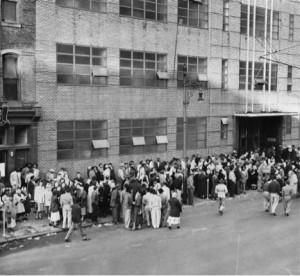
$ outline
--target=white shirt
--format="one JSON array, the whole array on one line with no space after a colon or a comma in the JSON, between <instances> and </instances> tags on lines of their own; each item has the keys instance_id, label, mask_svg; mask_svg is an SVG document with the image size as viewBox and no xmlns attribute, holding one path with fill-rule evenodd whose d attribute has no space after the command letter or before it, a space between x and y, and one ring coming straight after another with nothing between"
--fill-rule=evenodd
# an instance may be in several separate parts
<instances>
[{"instance_id":1,"label":"white shirt","mask_svg":"<svg viewBox=\"0 0 300 276\"><path fill-rule=\"evenodd\" d=\"M218 198L224 198L226 197L226 193L228 193L227 186L225 184L221 183L217 185L215 189L215 192L218 196Z\"/></svg>"}]
</instances>

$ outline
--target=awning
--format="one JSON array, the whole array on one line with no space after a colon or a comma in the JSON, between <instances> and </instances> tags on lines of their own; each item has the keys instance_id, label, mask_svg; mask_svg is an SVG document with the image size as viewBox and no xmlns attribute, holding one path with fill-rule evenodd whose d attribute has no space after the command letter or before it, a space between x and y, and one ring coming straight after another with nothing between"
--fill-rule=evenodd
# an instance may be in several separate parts
<instances>
[{"instance_id":1,"label":"awning","mask_svg":"<svg viewBox=\"0 0 300 276\"><path fill-rule=\"evenodd\" d=\"M221 121L223 125L227 125L228 123L228 118L221 118Z\"/></svg>"},{"instance_id":2,"label":"awning","mask_svg":"<svg viewBox=\"0 0 300 276\"><path fill-rule=\"evenodd\" d=\"M237 113L232 116L237 117L246 117L250 118L263 117L271 117L288 116L297 116L300 114L296 112L263 112L261 113Z\"/></svg>"},{"instance_id":3,"label":"awning","mask_svg":"<svg viewBox=\"0 0 300 276\"><path fill-rule=\"evenodd\" d=\"M159 79L163 79L168 80L169 79L168 72L157 72L157 75Z\"/></svg>"},{"instance_id":4,"label":"awning","mask_svg":"<svg viewBox=\"0 0 300 276\"><path fill-rule=\"evenodd\" d=\"M156 136L157 144L168 144L168 139L166 135L162 135L164 136Z\"/></svg>"},{"instance_id":5,"label":"awning","mask_svg":"<svg viewBox=\"0 0 300 276\"><path fill-rule=\"evenodd\" d=\"M104 140L92 140L93 147L96 149L103 148L107 148L111 147L109 145L109 143L107 139L102 139Z\"/></svg>"},{"instance_id":6,"label":"awning","mask_svg":"<svg viewBox=\"0 0 300 276\"><path fill-rule=\"evenodd\" d=\"M145 139L142 135L142 137L132 137L133 145L134 146L139 146L147 144L145 143Z\"/></svg>"}]
</instances>

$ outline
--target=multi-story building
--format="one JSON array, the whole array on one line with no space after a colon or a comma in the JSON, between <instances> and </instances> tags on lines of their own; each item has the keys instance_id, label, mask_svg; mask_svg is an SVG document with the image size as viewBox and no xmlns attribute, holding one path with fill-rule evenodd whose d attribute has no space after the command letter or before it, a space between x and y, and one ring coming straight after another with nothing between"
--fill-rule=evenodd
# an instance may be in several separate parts
<instances>
[{"instance_id":1,"label":"multi-story building","mask_svg":"<svg viewBox=\"0 0 300 276\"><path fill-rule=\"evenodd\" d=\"M35 49L35 43L36 39L35 30L35 1L23 0L1 0L0 7L1 20L0 27L0 98L1 114L3 105L8 106L8 119L9 123L4 123L0 122L0 151L1 177L6 176L14 169L23 166L26 161L31 162L36 162L37 158L37 126L40 115L40 108L37 104L36 93L36 83L35 78L36 74Z\"/></svg>"},{"instance_id":2,"label":"multi-story building","mask_svg":"<svg viewBox=\"0 0 300 276\"><path fill-rule=\"evenodd\" d=\"M194 80L195 87L186 86L189 97L187 109L187 154L198 153L204 155L231 151L235 149L243 151L272 144L299 144L300 126L299 122L300 98L298 89L300 80L298 68L300 64L300 2L287 0L258 0L248 9L248 0L38 0L36 4L36 38L31 41L36 43L35 84L37 106L41 106L41 117L38 124L37 161L42 169L65 167L69 172L82 171L89 165L110 162L116 165L120 162L150 158L170 159L174 156L182 157L183 139L183 106L184 84ZM27 1L8 0L3 2L26 3ZM187 68L187 78L184 78L184 64Z\"/></svg>"}]
</instances>

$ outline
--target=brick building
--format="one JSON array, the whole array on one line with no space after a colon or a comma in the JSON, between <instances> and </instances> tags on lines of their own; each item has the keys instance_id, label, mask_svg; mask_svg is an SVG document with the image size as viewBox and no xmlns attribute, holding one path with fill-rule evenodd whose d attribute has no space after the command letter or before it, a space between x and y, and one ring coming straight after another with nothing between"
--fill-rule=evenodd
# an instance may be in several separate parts
<instances>
[{"instance_id":1,"label":"brick building","mask_svg":"<svg viewBox=\"0 0 300 276\"><path fill-rule=\"evenodd\" d=\"M252 1L249 36L247 40L247 0L105 0L38 0L36 4L36 34L29 35L23 34L25 45L31 45L25 54L35 52L34 74L30 77L31 89L34 93L29 96L26 91L21 91L41 108L41 115L37 129L37 160L42 170L65 167L71 174L76 171L84 171L87 166L111 161L116 166L120 162L150 158L170 159L174 156L181 157L183 145L183 64L187 65L187 79L198 85L192 90L187 87L190 100L187 110L187 142L188 154L197 153L204 155L231 151L235 148L241 151L281 143L299 145L300 126L299 122L300 98L298 89L300 80L299 68L300 60L300 2L287 0L273 0L273 13L270 12L272 1L258 0L256 10ZM268 1L267 13L268 23L272 14L273 24L267 23L267 48L264 39L265 9ZM18 3L20 16L27 13L21 9L23 4L34 5L31 1L1 0ZM246 81L247 47L249 42L249 77ZM265 66L261 55L274 61L270 66L268 61ZM282 50L270 55L265 55L265 49L269 50L273 51ZM254 64L252 69L252 52L254 52ZM2 32L7 32L2 22Z\"/></svg>"},{"instance_id":2,"label":"brick building","mask_svg":"<svg viewBox=\"0 0 300 276\"><path fill-rule=\"evenodd\" d=\"M36 94L35 67L35 42L36 38L35 31L35 2L27 0L18 1L2 0L0 6L1 17L0 32L0 102L1 108L4 104L8 106L8 119L10 123L1 123L0 130L0 163L5 164L5 171L6 177L16 168L21 168L26 161L31 162L36 162L37 158L37 126L40 115L40 108L37 104Z\"/></svg>"}]
</instances>

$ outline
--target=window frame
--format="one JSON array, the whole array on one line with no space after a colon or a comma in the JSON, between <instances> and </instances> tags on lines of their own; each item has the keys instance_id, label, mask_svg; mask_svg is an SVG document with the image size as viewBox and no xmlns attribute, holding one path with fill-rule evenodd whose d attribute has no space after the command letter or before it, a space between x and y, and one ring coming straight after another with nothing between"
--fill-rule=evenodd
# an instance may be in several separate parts
<instances>
[{"instance_id":1,"label":"window frame","mask_svg":"<svg viewBox=\"0 0 300 276\"><path fill-rule=\"evenodd\" d=\"M186 56L184 55L177 55L177 87L183 87L184 85L183 69L183 65L186 64L187 68L187 78L190 80L198 80L198 75L201 74L207 75L208 67L208 58L206 57ZM203 85L202 89L207 89L208 85L208 81L201 81L202 85ZM205 62L205 66L199 65ZM196 63L193 61L192 63L191 61L196 59ZM181 60L186 59L185 63ZM195 64L196 66L197 71L193 70L195 69Z\"/></svg>"},{"instance_id":2,"label":"window frame","mask_svg":"<svg viewBox=\"0 0 300 276\"><path fill-rule=\"evenodd\" d=\"M240 59L239 64L239 90L244 90L246 89L245 85L246 85L246 61L241 61ZM272 62L271 83L271 91L277 91L278 85L278 65L273 63ZM263 62L255 62L255 69L254 78L257 79L259 78L263 78ZM249 60L249 69L248 74L249 72L248 81L248 89L251 89L252 79L252 61L250 62ZM266 81L268 84L266 84L266 91L268 88L269 82L269 63L267 63L266 66ZM257 86L255 85L253 90L258 91L263 90L263 85L261 86ZM245 72L245 74L241 74L241 72ZM242 64L243 66L240 65ZM245 80L243 81L240 80Z\"/></svg>"},{"instance_id":3,"label":"window frame","mask_svg":"<svg viewBox=\"0 0 300 276\"><path fill-rule=\"evenodd\" d=\"M12 25L20 23L19 22L19 4L20 4L18 0L1 0L1 21L3 25L7 24L11 25L12 23ZM5 19L4 10L4 2L11 2L16 4L15 8L16 10L15 9L16 16L16 20L11 20Z\"/></svg>"},{"instance_id":4,"label":"window frame","mask_svg":"<svg viewBox=\"0 0 300 276\"><path fill-rule=\"evenodd\" d=\"M197 1L189 0L178 0L178 10L177 8L178 16L177 14L178 19L178 23L179 25L191 27L203 29L208 29L209 17L209 5L207 0L202 0L202 4L195 2ZM192 19L193 20L197 20L197 24L191 24ZM197 17L191 17L191 13L195 13ZM191 9L191 5L192 7L196 7L197 4L197 10L195 10ZM201 19L201 14L203 17L203 13L205 18L207 19ZM185 4L186 2L186 6L185 8ZM185 24L184 20L186 20ZM204 11L200 10L203 9Z\"/></svg>"},{"instance_id":5,"label":"window frame","mask_svg":"<svg viewBox=\"0 0 300 276\"><path fill-rule=\"evenodd\" d=\"M103 68L108 70L107 65L107 48L102 47L98 47L91 45L88 46L84 45L70 44L60 43L56 43L56 81L58 85L77 86L108 86L108 81L109 75L97 76L93 75L93 70L96 68ZM67 47L72 47L72 53L64 51L59 51L59 46L60 48ZM105 66L99 65L93 65L96 59L100 60L104 60ZM64 77L62 76L69 77L73 82L64 82L60 81L60 77ZM101 51L105 52L105 55L94 55L94 51ZM58 59L70 57L67 62L58 61L60 60ZM72 73L65 73L64 70L70 70L72 65ZM80 78L85 79L85 83L79 83ZM85 50L89 49L89 54L81 53ZM85 63L88 57L90 63ZM88 69L86 68L89 67L89 72L83 72ZM77 71L82 70L80 75ZM88 78L89 75L89 82L87 82ZM72 56L72 63L71 61Z\"/></svg>"},{"instance_id":6,"label":"window frame","mask_svg":"<svg viewBox=\"0 0 300 276\"><path fill-rule=\"evenodd\" d=\"M223 31L228 32L229 30L229 0L223 0Z\"/></svg>"},{"instance_id":7,"label":"window frame","mask_svg":"<svg viewBox=\"0 0 300 276\"><path fill-rule=\"evenodd\" d=\"M256 6L256 25L255 36L258 37L264 37L265 15L265 8L263 7ZM247 17L248 5L245 4L241 4L240 25L240 33L243 34L247 35ZM272 35L272 39L275 40L279 40L279 11L273 10ZM250 9L250 36L253 36L253 24L254 8L251 4ZM267 37L269 40L270 36L270 20L267 21ZM271 11L272 10L268 9L268 19L270 18ZM261 20L257 20L257 18L261 18Z\"/></svg>"},{"instance_id":8,"label":"window frame","mask_svg":"<svg viewBox=\"0 0 300 276\"><path fill-rule=\"evenodd\" d=\"M150 153L163 153L167 152L168 148L168 143L157 143L157 136L167 136L168 130L168 122L167 118L163 117L153 118L129 119L119 119L119 154L122 155L147 154ZM145 138L145 145L135 146L133 144L133 137Z\"/></svg>"},{"instance_id":9,"label":"window frame","mask_svg":"<svg viewBox=\"0 0 300 276\"><path fill-rule=\"evenodd\" d=\"M126 5L121 2L127 2L124 0L120 0L119 3L119 14L120 16L129 17L145 20L155 21L163 23L167 23L168 21L168 1L166 0L155 0L151 1L147 0L140 0L142 1L139 1L143 3L143 7L135 7L134 0L129 0L130 2L130 6ZM155 15L155 18L148 18L146 13L150 14L151 13ZM160 7L165 7L165 11L164 13L158 12ZM126 12L122 12L121 9L129 11L130 9L130 15L126 14ZM160 15L164 16L163 20L159 20L159 15ZM140 12L140 16L136 16L134 15L138 13L136 12ZM155 11L153 11L153 4L155 7ZM141 13L142 11L142 15L141 17ZM148 10L147 8L148 5Z\"/></svg>"},{"instance_id":10,"label":"window frame","mask_svg":"<svg viewBox=\"0 0 300 276\"><path fill-rule=\"evenodd\" d=\"M292 41L293 43L294 39L294 32L295 22L295 18L294 14L289 14L289 41Z\"/></svg>"},{"instance_id":11,"label":"window frame","mask_svg":"<svg viewBox=\"0 0 300 276\"><path fill-rule=\"evenodd\" d=\"M157 76L157 72L163 72L168 73L168 55L164 53L149 52L120 49L119 54L119 85L122 87L150 88L167 89L168 87L168 79L161 79ZM149 58L155 56L154 60ZM163 57L163 60L158 60Z\"/></svg>"},{"instance_id":12,"label":"window frame","mask_svg":"<svg viewBox=\"0 0 300 276\"><path fill-rule=\"evenodd\" d=\"M17 102L21 101L21 75L19 63L20 63L20 54L15 52L7 51L2 51L2 66L3 70L2 79L3 87L2 92L3 98L5 101L12 102ZM15 71L16 69L17 78L5 78L5 70L6 66L5 64L6 60L6 56L11 56L15 58L16 60L16 66ZM5 97L5 86L6 82L8 85L10 81L8 80L15 80L16 82L16 99L9 99Z\"/></svg>"},{"instance_id":13,"label":"window frame","mask_svg":"<svg viewBox=\"0 0 300 276\"><path fill-rule=\"evenodd\" d=\"M224 91L228 91L228 59L222 59L222 73L221 86L221 90Z\"/></svg>"},{"instance_id":14,"label":"window frame","mask_svg":"<svg viewBox=\"0 0 300 276\"><path fill-rule=\"evenodd\" d=\"M223 142L223 140L228 140L228 124L223 124L221 120L220 136L220 138Z\"/></svg>"},{"instance_id":15,"label":"window frame","mask_svg":"<svg viewBox=\"0 0 300 276\"><path fill-rule=\"evenodd\" d=\"M89 1L89 9L79 8L75 6L77 0L70 0L68 1L72 2L72 6L65 5L65 6L58 3L61 0L55 0L55 4L60 7L65 8L70 8L78 10L83 10L96 13L107 13L107 0L86 0L84 1ZM95 2L99 2L101 4L105 4L105 11L98 11L92 10L93 4Z\"/></svg>"},{"instance_id":16,"label":"window frame","mask_svg":"<svg viewBox=\"0 0 300 276\"><path fill-rule=\"evenodd\" d=\"M206 148L207 142L207 117L188 117L187 119L186 132L186 146L188 150L202 149ZM183 118L181 117L177 117L176 120L176 150L182 150L183 148Z\"/></svg>"},{"instance_id":17,"label":"window frame","mask_svg":"<svg viewBox=\"0 0 300 276\"><path fill-rule=\"evenodd\" d=\"M100 120L62 120L57 121L57 140L56 138L57 146L57 160L76 160L80 159L101 158L106 158L108 155L108 148L103 148L99 149L93 147L93 140L108 140L108 121L99 119ZM95 124L100 124L98 123L106 125L106 127L94 127ZM66 154L67 153L69 154L69 158L61 158L62 154ZM73 126L70 128L66 127L66 123ZM64 129L60 129L64 123L65 124ZM95 134L97 131L99 132L95 137ZM67 135L67 137L62 137L63 135ZM83 154L82 154L84 150L86 152Z\"/></svg>"}]
</instances>

